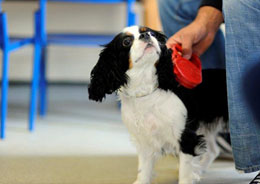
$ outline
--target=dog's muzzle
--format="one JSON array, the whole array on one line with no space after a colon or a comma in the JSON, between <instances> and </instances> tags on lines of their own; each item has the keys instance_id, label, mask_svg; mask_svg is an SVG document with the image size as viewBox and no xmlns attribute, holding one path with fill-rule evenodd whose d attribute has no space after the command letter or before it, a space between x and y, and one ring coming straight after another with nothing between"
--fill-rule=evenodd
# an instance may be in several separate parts
<instances>
[{"instance_id":1,"label":"dog's muzzle","mask_svg":"<svg viewBox=\"0 0 260 184\"><path fill-rule=\"evenodd\" d=\"M138 38L141 40L147 43L151 42L151 38L149 34L150 33L144 32L146 33L141 33L140 37Z\"/></svg>"}]
</instances>

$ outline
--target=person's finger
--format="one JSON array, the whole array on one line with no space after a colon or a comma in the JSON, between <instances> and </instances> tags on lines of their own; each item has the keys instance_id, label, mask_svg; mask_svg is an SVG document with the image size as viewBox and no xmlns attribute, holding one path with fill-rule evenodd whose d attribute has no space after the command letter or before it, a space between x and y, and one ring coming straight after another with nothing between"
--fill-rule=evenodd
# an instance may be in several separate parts
<instances>
[{"instance_id":1,"label":"person's finger","mask_svg":"<svg viewBox=\"0 0 260 184\"><path fill-rule=\"evenodd\" d=\"M181 43L181 42L177 40L179 39L175 39L175 35L173 36L168 40L166 44L167 48L171 48L176 44Z\"/></svg>"},{"instance_id":2,"label":"person's finger","mask_svg":"<svg viewBox=\"0 0 260 184\"><path fill-rule=\"evenodd\" d=\"M182 38L182 53L184 58L189 59L191 58L192 53L192 49L193 41L191 37L187 36L188 37Z\"/></svg>"}]
</instances>

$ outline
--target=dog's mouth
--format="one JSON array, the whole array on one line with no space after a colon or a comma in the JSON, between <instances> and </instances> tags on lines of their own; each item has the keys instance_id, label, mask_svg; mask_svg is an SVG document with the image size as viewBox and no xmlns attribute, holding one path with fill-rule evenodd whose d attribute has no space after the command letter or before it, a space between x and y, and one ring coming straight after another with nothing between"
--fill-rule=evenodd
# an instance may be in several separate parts
<instances>
[{"instance_id":1,"label":"dog's mouth","mask_svg":"<svg viewBox=\"0 0 260 184\"><path fill-rule=\"evenodd\" d=\"M160 55L159 51L158 50L152 41L148 42L147 43L147 44L144 49L142 55L135 61L136 63L143 58L144 54L145 55L147 51L148 50L152 48L156 50L156 54L159 55Z\"/></svg>"},{"instance_id":2,"label":"dog's mouth","mask_svg":"<svg viewBox=\"0 0 260 184\"><path fill-rule=\"evenodd\" d=\"M147 48L155 47L153 43L154 42L148 42L144 50L149 49Z\"/></svg>"}]
</instances>

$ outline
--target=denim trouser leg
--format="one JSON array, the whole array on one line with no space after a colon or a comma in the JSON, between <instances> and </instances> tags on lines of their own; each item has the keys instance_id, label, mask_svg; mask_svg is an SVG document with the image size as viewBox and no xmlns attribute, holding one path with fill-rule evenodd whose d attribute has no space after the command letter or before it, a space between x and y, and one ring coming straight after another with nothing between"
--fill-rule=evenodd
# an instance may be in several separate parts
<instances>
[{"instance_id":1,"label":"denim trouser leg","mask_svg":"<svg viewBox=\"0 0 260 184\"><path fill-rule=\"evenodd\" d=\"M231 138L234 157L237 169L246 172L246 173L260 170L260 124L253 115L248 106L245 98L243 95L243 86L242 82L245 75L256 63L260 62L260 1L256 0L223 0L223 5L226 29L226 66L227 74L228 96L230 123ZM260 85L259 83L254 85Z\"/></svg>"},{"instance_id":2,"label":"denim trouser leg","mask_svg":"<svg viewBox=\"0 0 260 184\"><path fill-rule=\"evenodd\" d=\"M171 36L181 29L189 24L195 19L201 0L159 0L158 2L160 15L163 28L165 34L169 37ZM219 30L216 36L215 40L209 49L201 56L202 64L203 68L225 68L225 49L224 38L223 34L221 30Z\"/></svg>"}]
</instances>

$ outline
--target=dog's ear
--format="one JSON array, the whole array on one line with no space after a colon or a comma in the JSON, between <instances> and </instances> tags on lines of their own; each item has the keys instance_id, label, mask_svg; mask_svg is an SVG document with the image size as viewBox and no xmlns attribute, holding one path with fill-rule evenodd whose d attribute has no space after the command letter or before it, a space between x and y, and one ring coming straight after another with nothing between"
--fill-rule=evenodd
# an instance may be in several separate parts
<instances>
[{"instance_id":1,"label":"dog's ear","mask_svg":"<svg viewBox=\"0 0 260 184\"><path fill-rule=\"evenodd\" d=\"M91 72L91 76L90 85L88 90L89 94L89 99L101 102L106 95L106 94L110 94L119 89L122 85L126 84L127 80L127 75L124 73L127 71L129 63L128 59L129 57L129 52L125 51L121 52L117 45L116 38L115 39L105 46L105 48L101 51L99 59L97 63Z\"/></svg>"},{"instance_id":2,"label":"dog's ear","mask_svg":"<svg viewBox=\"0 0 260 184\"><path fill-rule=\"evenodd\" d=\"M178 85L177 81L175 80L175 76L173 70L174 65L172 61L172 49L169 49L165 46L167 45L162 45L161 48L161 54L158 62L156 66L158 79L159 84L159 88L166 90L170 90L174 92Z\"/></svg>"}]
</instances>

